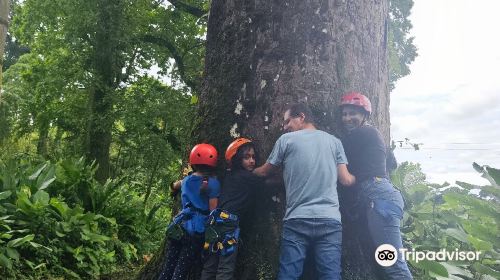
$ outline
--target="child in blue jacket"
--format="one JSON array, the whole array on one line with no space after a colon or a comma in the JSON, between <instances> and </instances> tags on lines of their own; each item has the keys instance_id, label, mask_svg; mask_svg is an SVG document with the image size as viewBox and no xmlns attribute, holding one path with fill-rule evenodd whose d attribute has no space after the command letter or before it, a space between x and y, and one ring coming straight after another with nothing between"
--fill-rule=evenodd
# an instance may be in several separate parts
<instances>
[{"instance_id":1,"label":"child in blue jacket","mask_svg":"<svg viewBox=\"0 0 500 280\"><path fill-rule=\"evenodd\" d=\"M214 175L217 162L217 151L211 144L198 144L192 150L189 158L189 162L194 172L183 178L182 182L176 182L172 187L174 191L180 189L181 193L182 210L174 219L167 230L167 234L169 242L165 265L160 275L159 280L181 280L186 279L189 270L199 257L203 248L205 228L208 214L217 207L218 200L220 189L220 185L217 179Z\"/></svg>"}]
</instances>

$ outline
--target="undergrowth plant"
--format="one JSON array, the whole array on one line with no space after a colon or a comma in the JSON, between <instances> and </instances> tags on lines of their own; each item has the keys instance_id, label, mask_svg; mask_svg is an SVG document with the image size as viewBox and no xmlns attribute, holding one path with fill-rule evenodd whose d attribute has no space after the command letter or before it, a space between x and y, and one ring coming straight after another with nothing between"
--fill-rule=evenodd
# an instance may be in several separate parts
<instances>
[{"instance_id":1,"label":"undergrowth plant","mask_svg":"<svg viewBox=\"0 0 500 280\"><path fill-rule=\"evenodd\" d=\"M36 279L49 278L61 275L70 278L93 279L117 269L125 264L140 261L142 255L154 251L161 240L165 221L158 219L155 214L160 209L159 204L149 208L144 207L143 200L124 180L109 180L102 185L94 179L95 165L86 165L83 159L66 159L55 163L18 159L0 161L0 274L10 279Z\"/></svg>"},{"instance_id":2,"label":"undergrowth plant","mask_svg":"<svg viewBox=\"0 0 500 280\"><path fill-rule=\"evenodd\" d=\"M468 279L473 280L500 279L500 234L499 230L500 208L499 198L500 190L500 170L486 166L473 165L476 170L489 181L491 185L481 186L457 181L454 186L447 183L442 185L430 184L425 181L425 176L421 171L419 165L405 162L394 173L392 177L393 182L402 192L405 198L406 206L402 230L404 234L405 248L409 250L438 252L443 249L449 252L460 251L469 251L480 252L480 260L470 261L445 261L441 262L429 260L419 261L409 260L415 272L415 279Z\"/></svg>"}]
</instances>

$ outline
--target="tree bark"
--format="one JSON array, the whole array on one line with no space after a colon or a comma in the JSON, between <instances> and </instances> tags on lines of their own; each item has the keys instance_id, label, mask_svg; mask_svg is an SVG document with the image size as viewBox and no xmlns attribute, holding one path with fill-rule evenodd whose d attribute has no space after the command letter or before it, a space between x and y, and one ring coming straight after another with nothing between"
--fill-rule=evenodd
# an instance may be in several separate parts
<instances>
[{"instance_id":1,"label":"tree bark","mask_svg":"<svg viewBox=\"0 0 500 280\"><path fill-rule=\"evenodd\" d=\"M38 133L37 150L37 154L42 155L40 156L46 157L48 154L48 138L50 126L49 121L45 120L41 120L38 127Z\"/></svg>"},{"instance_id":2,"label":"tree bark","mask_svg":"<svg viewBox=\"0 0 500 280\"><path fill-rule=\"evenodd\" d=\"M4 104L3 95L3 73L4 59L4 55L6 40L8 29L9 22L10 4L10 0L0 0L0 122L5 122L0 124L0 142L8 135L9 127L7 123L7 110Z\"/></svg>"},{"instance_id":3,"label":"tree bark","mask_svg":"<svg viewBox=\"0 0 500 280\"><path fill-rule=\"evenodd\" d=\"M98 15L98 20L96 28L93 50L92 66L94 74L93 88L91 91L89 101L89 110L90 116L88 126L88 140L87 138L89 160L94 160L98 163L99 167L96 173L96 178L103 183L110 175L110 148L112 137L112 126L114 122L114 117L112 112L114 95L119 81L119 77L121 73L121 62L120 38L122 34L120 30L123 18L124 4L123 0L114 0L112 1L100 0L96 11Z\"/></svg>"},{"instance_id":4,"label":"tree bark","mask_svg":"<svg viewBox=\"0 0 500 280\"><path fill-rule=\"evenodd\" d=\"M294 102L307 102L316 116L318 128L339 136L338 105L342 94L348 91L361 91L371 99L374 110L372 120L389 143L389 101L387 55L387 35L388 3L384 0L303 0L299 1L235 0L213 0L208 25L204 80L197 117L198 124L193 132L193 140L197 142L208 142L214 144L222 156L225 147L236 137L242 136L254 139L263 164L276 140L282 133L283 112L288 104ZM258 204L249 241L244 243L245 251L239 256L240 265L235 279L273 279L277 270L281 225L285 204L284 189L259 189ZM366 269L367 265L357 262L353 252L358 252L358 244L344 235L343 279L370 279L372 274ZM315 279L313 261L308 261L303 279Z\"/></svg>"},{"instance_id":5,"label":"tree bark","mask_svg":"<svg viewBox=\"0 0 500 280\"><path fill-rule=\"evenodd\" d=\"M7 34L8 30L9 21L10 5L10 0L0 0L0 109L2 106L2 88L3 82L2 84L3 78L3 62L6 39Z\"/></svg>"}]
</instances>

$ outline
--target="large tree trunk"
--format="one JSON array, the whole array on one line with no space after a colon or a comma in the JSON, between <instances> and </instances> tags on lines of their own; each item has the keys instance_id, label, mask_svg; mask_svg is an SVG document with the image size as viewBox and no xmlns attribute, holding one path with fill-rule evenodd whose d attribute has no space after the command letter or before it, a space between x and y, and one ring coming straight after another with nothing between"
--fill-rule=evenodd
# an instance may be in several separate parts
<instances>
[{"instance_id":1,"label":"large tree trunk","mask_svg":"<svg viewBox=\"0 0 500 280\"><path fill-rule=\"evenodd\" d=\"M313 108L322 129L331 132L337 132L336 110L341 94L350 90L362 91L373 100L374 120L388 142L389 138L388 86L386 32L388 7L386 1L349 1L343 0L331 1L241 1L213 1L211 9L208 29L206 59L206 78L204 82L199 111L200 125L195 133L198 139L210 141L222 148L237 134L251 137L260 141L260 151L267 155L281 131L283 110L288 102L305 101ZM236 126L234 133L229 132Z\"/></svg>"},{"instance_id":2,"label":"large tree trunk","mask_svg":"<svg viewBox=\"0 0 500 280\"><path fill-rule=\"evenodd\" d=\"M204 141L214 144L222 155L228 143L238 135L255 139L263 163L282 131L282 118L285 107L292 102L307 102L311 107L321 129L337 135L339 130L337 106L341 95L348 90L361 91L370 97L373 103L373 121L389 142L389 103L386 35L388 15L388 3L384 0L303 0L299 1L235 0L213 0L209 17L206 53L205 77L202 93L199 99L198 124L193 133L195 141ZM272 189L260 189L253 230L244 244L246 250L240 256L240 266L236 279L274 279L278 263L278 250L284 205L284 195L282 187L275 195ZM370 272L365 269L366 264L357 263L351 252L358 252L358 244L344 236L344 279L371 279ZM314 279L312 261L309 261L303 279Z\"/></svg>"},{"instance_id":3,"label":"large tree trunk","mask_svg":"<svg viewBox=\"0 0 500 280\"><path fill-rule=\"evenodd\" d=\"M7 33L8 29L9 21L8 21L10 9L10 0L0 0L0 109L2 105L2 92L3 62L4 52Z\"/></svg>"},{"instance_id":4,"label":"large tree trunk","mask_svg":"<svg viewBox=\"0 0 500 280\"><path fill-rule=\"evenodd\" d=\"M50 124L48 120L44 119L40 120L38 130L37 152L37 153L45 158L48 154L48 144L49 134Z\"/></svg>"},{"instance_id":5,"label":"large tree trunk","mask_svg":"<svg viewBox=\"0 0 500 280\"><path fill-rule=\"evenodd\" d=\"M7 136L9 131L7 123L7 112L6 108L4 104L3 95L3 76L4 54L5 46L8 29L9 22L10 4L10 0L0 0L0 122L5 122L0 124L0 142Z\"/></svg>"},{"instance_id":6,"label":"large tree trunk","mask_svg":"<svg viewBox=\"0 0 500 280\"><path fill-rule=\"evenodd\" d=\"M123 19L123 15L126 4L121 0L99 0L97 8L98 18L93 49L93 69L94 75L93 88L90 93L89 106L88 140L87 140L89 160L95 160L99 165L96 175L97 179L104 182L109 176L110 172L109 151L112 138L112 126L114 122L114 117L112 113L114 95L120 79L122 61L121 60L120 40L122 35L120 30Z\"/></svg>"}]
</instances>

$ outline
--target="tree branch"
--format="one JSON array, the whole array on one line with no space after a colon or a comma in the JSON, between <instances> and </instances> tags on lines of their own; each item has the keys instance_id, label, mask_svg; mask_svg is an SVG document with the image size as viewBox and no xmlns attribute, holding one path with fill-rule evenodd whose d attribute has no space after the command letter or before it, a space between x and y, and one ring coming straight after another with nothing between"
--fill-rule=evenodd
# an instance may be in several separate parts
<instances>
[{"instance_id":1,"label":"tree branch","mask_svg":"<svg viewBox=\"0 0 500 280\"><path fill-rule=\"evenodd\" d=\"M127 82L133 70L134 66L134 62L137 56L139 51L138 47L135 47L134 51L128 62L128 64L126 68L125 73L120 75L121 77L120 81L121 80L123 82Z\"/></svg>"},{"instance_id":2,"label":"tree branch","mask_svg":"<svg viewBox=\"0 0 500 280\"><path fill-rule=\"evenodd\" d=\"M155 44L159 46L167 48L174 59L177 65L180 77L185 84L194 90L198 89L197 88L197 84L186 77L185 70L185 66L183 58L176 48L169 40L162 38L155 37L150 35L146 35L141 38L145 42Z\"/></svg>"},{"instance_id":3,"label":"tree branch","mask_svg":"<svg viewBox=\"0 0 500 280\"><path fill-rule=\"evenodd\" d=\"M200 18L205 15L208 11L206 11L200 8L193 6L192 6L181 1L175 0L168 0L169 4L170 3L176 8L180 10L188 13L199 18Z\"/></svg>"}]
</instances>

